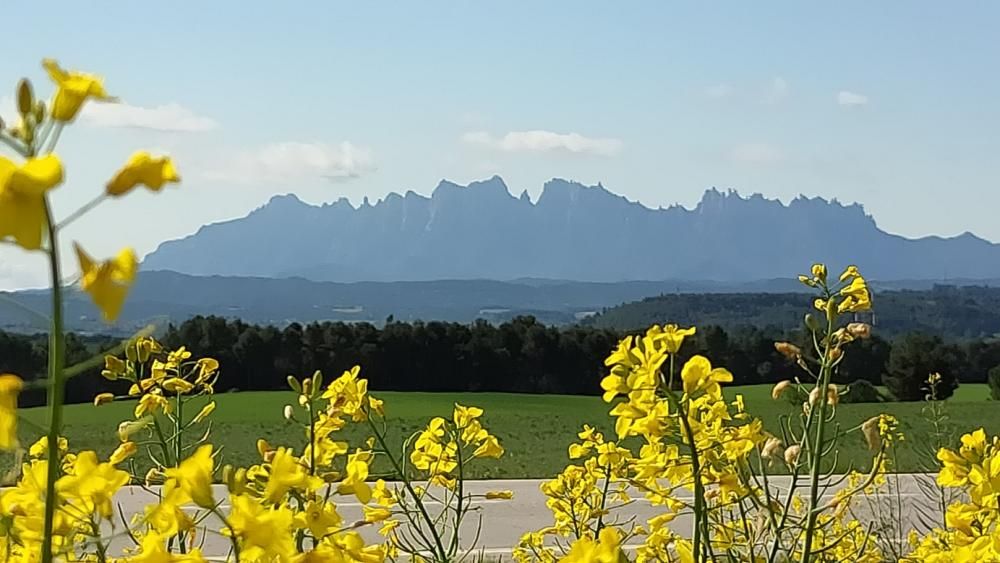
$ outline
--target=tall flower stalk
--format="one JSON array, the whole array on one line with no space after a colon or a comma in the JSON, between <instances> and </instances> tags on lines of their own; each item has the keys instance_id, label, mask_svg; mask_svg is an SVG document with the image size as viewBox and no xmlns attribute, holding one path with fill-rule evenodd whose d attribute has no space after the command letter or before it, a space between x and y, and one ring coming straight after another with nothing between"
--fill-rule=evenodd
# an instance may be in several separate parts
<instances>
[{"instance_id":1,"label":"tall flower stalk","mask_svg":"<svg viewBox=\"0 0 1000 563\"><path fill-rule=\"evenodd\" d=\"M46 59L42 64L56 88L49 102L36 99L31 82L26 79L20 81L16 90L18 121L10 128L0 125L0 142L15 153L20 163L0 156L0 242L13 244L29 251L44 251L48 264L51 302L48 346L47 393L48 426L46 436L46 462L40 558L43 563L50 563L55 555L53 545L56 514L60 501L57 490L61 461L58 445L63 425L63 405L66 380L63 296L64 288L60 250L60 235L63 227L71 221L58 222L49 192L63 182L63 168L55 149L65 126L70 125L88 100L112 101L100 78L87 74L64 70L55 61ZM129 248L107 262L94 261L77 245L81 271L80 285L92 298L105 320L115 322L137 270L137 258ZM145 156L145 160L134 157L112 178L102 195L68 217L73 220L109 196L118 197L143 184L158 190L163 184L180 180L168 158L152 158L146 153L136 153Z\"/></svg>"}]
</instances>

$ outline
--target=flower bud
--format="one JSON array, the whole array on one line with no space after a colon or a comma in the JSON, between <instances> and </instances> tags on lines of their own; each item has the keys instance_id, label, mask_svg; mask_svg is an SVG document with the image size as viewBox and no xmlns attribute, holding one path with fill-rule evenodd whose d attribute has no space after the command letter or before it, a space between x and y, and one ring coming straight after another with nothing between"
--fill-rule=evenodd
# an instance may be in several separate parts
<instances>
[{"instance_id":1,"label":"flower bud","mask_svg":"<svg viewBox=\"0 0 1000 563\"><path fill-rule=\"evenodd\" d=\"M18 111L22 116L26 116L32 113L34 102L33 94L31 84L27 79L21 79L18 84L17 91L17 103Z\"/></svg>"},{"instance_id":2,"label":"flower bud","mask_svg":"<svg viewBox=\"0 0 1000 563\"><path fill-rule=\"evenodd\" d=\"M294 417L294 410L292 405L285 405L283 409L283 415L286 420L292 420Z\"/></svg>"},{"instance_id":3,"label":"flower bud","mask_svg":"<svg viewBox=\"0 0 1000 563\"><path fill-rule=\"evenodd\" d=\"M302 393L302 387L298 380L292 375L288 375L286 380L290 388L297 393L300 394Z\"/></svg>"},{"instance_id":4,"label":"flower bud","mask_svg":"<svg viewBox=\"0 0 1000 563\"><path fill-rule=\"evenodd\" d=\"M323 375L320 370L316 370L313 375L312 379L313 385L313 389L315 394L319 394L319 391L321 391L323 382Z\"/></svg>"},{"instance_id":5,"label":"flower bud","mask_svg":"<svg viewBox=\"0 0 1000 563\"><path fill-rule=\"evenodd\" d=\"M866 339L871 336L871 327L868 323L856 322L854 323L849 323L846 328L848 333L855 338Z\"/></svg>"},{"instance_id":6,"label":"flower bud","mask_svg":"<svg viewBox=\"0 0 1000 563\"><path fill-rule=\"evenodd\" d=\"M311 395L312 391L312 380L309 378L307 378L302 381L302 390L301 394L307 396Z\"/></svg>"},{"instance_id":7,"label":"flower bud","mask_svg":"<svg viewBox=\"0 0 1000 563\"><path fill-rule=\"evenodd\" d=\"M137 348L137 342L133 342L126 345L125 351L126 359L130 361L134 362L138 361Z\"/></svg>"},{"instance_id":8,"label":"flower bud","mask_svg":"<svg viewBox=\"0 0 1000 563\"><path fill-rule=\"evenodd\" d=\"M783 380L776 384L772 389L771 395L773 400L778 400L786 390L792 386L792 382L788 380Z\"/></svg>"},{"instance_id":9,"label":"flower bud","mask_svg":"<svg viewBox=\"0 0 1000 563\"><path fill-rule=\"evenodd\" d=\"M825 265L820 263L812 264L811 271L812 276L820 282L823 283L826 281L827 275L827 269Z\"/></svg>"},{"instance_id":10,"label":"flower bud","mask_svg":"<svg viewBox=\"0 0 1000 563\"><path fill-rule=\"evenodd\" d=\"M258 439L256 443L256 447L259 454L262 458L266 456L267 453L273 450L272 446L264 439Z\"/></svg>"},{"instance_id":11,"label":"flower bud","mask_svg":"<svg viewBox=\"0 0 1000 563\"><path fill-rule=\"evenodd\" d=\"M804 318L804 324L811 332L815 332L821 329L820 323L812 313L807 313Z\"/></svg>"},{"instance_id":12,"label":"flower bud","mask_svg":"<svg viewBox=\"0 0 1000 563\"><path fill-rule=\"evenodd\" d=\"M798 275L798 281L803 284L809 287L815 287L816 283L813 279L807 276L803 275Z\"/></svg>"},{"instance_id":13,"label":"flower bud","mask_svg":"<svg viewBox=\"0 0 1000 563\"><path fill-rule=\"evenodd\" d=\"M797 464L801 451L801 446L797 444L785 448L784 455L784 460L788 466L793 467Z\"/></svg>"},{"instance_id":14,"label":"flower bud","mask_svg":"<svg viewBox=\"0 0 1000 563\"><path fill-rule=\"evenodd\" d=\"M500 490L498 491L489 491L485 493L485 498L489 500L509 500L513 498L513 492L509 490Z\"/></svg>"},{"instance_id":15,"label":"flower bud","mask_svg":"<svg viewBox=\"0 0 1000 563\"><path fill-rule=\"evenodd\" d=\"M774 346L777 351L789 360L797 360L801 355L801 349L793 344L786 342L775 342Z\"/></svg>"}]
</instances>

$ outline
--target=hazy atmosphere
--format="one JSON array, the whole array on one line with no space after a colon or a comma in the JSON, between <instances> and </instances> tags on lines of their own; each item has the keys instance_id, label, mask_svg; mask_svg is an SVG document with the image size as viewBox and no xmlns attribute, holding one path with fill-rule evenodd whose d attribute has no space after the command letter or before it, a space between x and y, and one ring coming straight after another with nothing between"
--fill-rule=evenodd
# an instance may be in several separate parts
<instances>
[{"instance_id":1,"label":"hazy atmosphere","mask_svg":"<svg viewBox=\"0 0 1000 563\"><path fill-rule=\"evenodd\" d=\"M305 1L105 1L5 4L0 104L0 562L38 563L1000 563L1000 73L1000 2L887 2Z\"/></svg>"},{"instance_id":2,"label":"hazy atmosphere","mask_svg":"<svg viewBox=\"0 0 1000 563\"><path fill-rule=\"evenodd\" d=\"M377 200L390 192L430 194L441 178L464 184L500 173L516 197L525 189L536 198L545 182L554 177L596 184L648 206L695 205L708 187L731 188L787 201L801 194L862 203L883 230L911 237L971 233L1000 241L997 221L1000 77L995 71L997 5L985 2L951 6L932 2L736 5L638 3L628 10L597 2L515 2L500 8L486 4L433 2L384 8L366 3L303 2L278 13L262 3L214 2L157 4L131 3L100 9L92 3L67 4L46 18L45 28L6 30L19 55L0 60L3 75L41 78L40 58L53 55L72 67L98 69L122 104L90 104L63 141L73 172L54 195L60 209L69 210L89 200L87 188L103 185L106 169L124 160L135 143L169 153L183 163L184 188L105 204L74 225L70 235L88 239L95 253L114 252L118 229L134 233L131 242L142 255L207 223L243 216L277 193L294 193L308 203ZM43 285L43 260L0 247L0 289ZM23 3L6 8L9 22L33 18L36 7ZM0 114L12 121L14 91L0 101Z\"/></svg>"}]
</instances>

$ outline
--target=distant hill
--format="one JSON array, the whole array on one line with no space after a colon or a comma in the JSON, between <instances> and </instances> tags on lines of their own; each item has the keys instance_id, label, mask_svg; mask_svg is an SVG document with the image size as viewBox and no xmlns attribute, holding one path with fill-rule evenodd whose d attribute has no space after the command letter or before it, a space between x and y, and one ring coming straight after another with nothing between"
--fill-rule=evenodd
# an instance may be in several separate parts
<instances>
[{"instance_id":1,"label":"distant hill","mask_svg":"<svg viewBox=\"0 0 1000 563\"><path fill-rule=\"evenodd\" d=\"M390 315L400 321L435 320L469 322L480 318L499 322L520 315L531 315L549 324L573 323L604 308L662 293L682 292L786 291L799 285L792 280L778 280L741 284L734 283L681 281L598 283L530 279L511 282L480 280L444 280L420 282L366 282L344 283L310 281L302 278L283 279L256 277L194 276L165 271L140 272L114 332L125 333L149 323L179 322L198 314L239 318L247 322L279 324L325 320L362 321L381 323ZM23 305L38 311L48 310L48 292L33 290L5 294L0 291L0 328L27 332L44 329L44 324L17 305ZM66 297L67 321L71 329L86 332L106 332L110 329L99 321L99 315L86 296L72 289Z\"/></svg>"},{"instance_id":2,"label":"distant hill","mask_svg":"<svg viewBox=\"0 0 1000 563\"><path fill-rule=\"evenodd\" d=\"M555 179L546 183L538 201L512 195L500 177L494 177L465 187L443 180L428 198L411 191L355 207L345 200L319 206L307 205L292 195L277 196L244 218L205 226L186 238L166 242L144 259L144 270L169 270L196 275L296 277L322 281L421 281L447 279L551 279L600 282L636 280L711 280L735 282L794 276L815 260L827 262L834 269L855 262L869 278L923 280L1000 278L1000 246L967 233L953 238L929 237L909 239L882 231L860 205L800 196L787 204L758 195L743 197L732 191L707 190L696 208L670 207L653 210L596 186Z\"/></svg>"},{"instance_id":3,"label":"distant hill","mask_svg":"<svg viewBox=\"0 0 1000 563\"><path fill-rule=\"evenodd\" d=\"M733 293L729 294L677 294L656 296L610 308L596 316L586 319L585 323L593 326L623 330L639 330L654 324L672 322L684 325L718 325L729 328L751 325L785 330L801 328L804 314L810 310L812 295L800 293ZM936 286L929 290L878 290L873 297L874 312L857 315L859 320L873 323L878 334L884 337L891 337L905 332L918 331L955 339L1000 337L1000 287L978 287Z\"/></svg>"},{"instance_id":4,"label":"distant hill","mask_svg":"<svg viewBox=\"0 0 1000 563\"><path fill-rule=\"evenodd\" d=\"M789 278L744 283L683 281L602 283L528 279L509 282L482 280L444 280L420 282L320 282L297 278L287 279L252 277L194 276L164 271L141 272L116 326L104 325L88 297L71 288L65 299L68 328L77 332L127 334L149 323L165 326L198 315L214 315L262 324L285 325L292 322L333 321L382 323L390 316L399 321L436 320L468 323L478 319L500 322L521 315L530 315L545 323L559 325L591 321L601 326L631 329L668 321L706 325L775 324L788 328L796 326L810 301L801 284ZM929 282L872 282L880 324L905 330L922 327L959 335L976 335L1000 332L1000 289L979 287L933 287ZM48 292L32 290L0 294L0 329L23 332L43 331L47 327L41 319L24 311L25 307L40 311L48 310ZM911 286L921 291L898 291Z\"/></svg>"}]
</instances>

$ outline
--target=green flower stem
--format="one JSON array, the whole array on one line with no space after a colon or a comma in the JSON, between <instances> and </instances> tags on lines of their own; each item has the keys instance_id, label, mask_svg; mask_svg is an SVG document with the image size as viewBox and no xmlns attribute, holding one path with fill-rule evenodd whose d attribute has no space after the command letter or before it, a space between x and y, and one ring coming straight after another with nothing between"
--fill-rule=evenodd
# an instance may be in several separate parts
<instances>
[{"instance_id":1,"label":"green flower stem","mask_svg":"<svg viewBox=\"0 0 1000 563\"><path fill-rule=\"evenodd\" d=\"M53 218L49 202L46 197L43 201L48 232L48 255L50 268L52 313L49 337L48 364L48 411L49 425L47 437L48 444L47 461L48 459L42 549L42 563L51 563L53 556L53 529L56 504L56 480L58 479L60 466L58 440L63 424L62 420L65 382L63 377L64 349L62 289L57 231Z\"/></svg>"},{"instance_id":2,"label":"green flower stem","mask_svg":"<svg viewBox=\"0 0 1000 563\"><path fill-rule=\"evenodd\" d=\"M809 512L807 519L800 563L807 563L811 560L813 539L815 534L819 513L816 509L819 502L819 484L821 472L823 441L823 434L826 420L827 394L832 373L832 368L830 358L831 344L830 340L833 331L834 321L834 313L827 313L828 323L818 386L819 391L819 400L818 419L816 423L816 432L813 445L810 449L810 459L811 465L810 474ZM827 299L832 299L832 295L827 294Z\"/></svg>"},{"instance_id":3,"label":"green flower stem","mask_svg":"<svg viewBox=\"0 0 1000 563\"><path fill-rule=\"evenodd\" d=\"M383 436L376 427L370 416L370 413L366 413L366 419L375 436L378 443L383 450L401 479L407 492L414 498L418 508L425 522L429 525L432 536L440 557L439 561L448 561L447 552L444 547L441 537L423 503L416 494L409 480L403 472L402 468L397 460L389 451L388 445Z\"/></svg>"}]
</instances>

